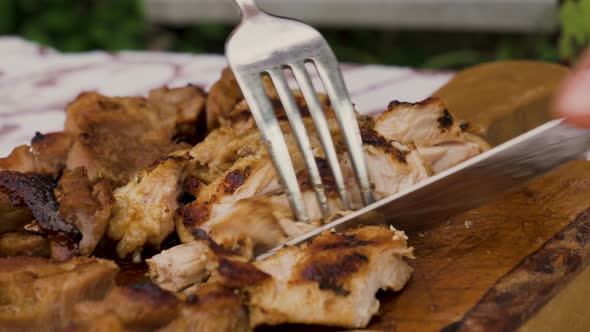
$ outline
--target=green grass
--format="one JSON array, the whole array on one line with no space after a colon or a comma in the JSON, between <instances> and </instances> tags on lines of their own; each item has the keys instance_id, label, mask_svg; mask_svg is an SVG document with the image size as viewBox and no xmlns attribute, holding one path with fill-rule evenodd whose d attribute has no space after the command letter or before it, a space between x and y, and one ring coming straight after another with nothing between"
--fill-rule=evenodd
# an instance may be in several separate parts
<instances>
[{"instance_id":1,"label":"green grass","mask_svg":"<svg viewBox=\"0 0 590 332\"><path fill-rule=\"evenodd\" d=\"M403 31L328 29L322 30L340 59L351 62L389 64L434 69L458 69L482 62L509 59L532 59L567 62L574 61L583 48L590 43L590 0L565 0L561 7L561 32L553 35L538 35L421 31ZM19 35L66 52L72 52L102 49L110 51L151 49L203 53L223 53L224 42L232 27L224 25L204 25L181 28L153 26L146 21L141 0L0 0L0 35L5 34Z\"/></svg>"}]
</instances>

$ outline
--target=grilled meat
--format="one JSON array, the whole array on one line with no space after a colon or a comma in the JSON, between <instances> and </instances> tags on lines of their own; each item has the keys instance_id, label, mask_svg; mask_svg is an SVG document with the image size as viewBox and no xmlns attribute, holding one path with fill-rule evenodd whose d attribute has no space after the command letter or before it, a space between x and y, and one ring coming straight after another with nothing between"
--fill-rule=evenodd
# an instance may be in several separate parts
<instances>
[{"instance_id":1,"label":"grilled meat","mask_svg":"<svg viewBox=\"0 0 590 332\"><path fill-rule=\"evenodd\" d=\"M190 84L185 87L171 89L167 87L158 88L150 91L148 98L149 103L159 108L168 108L176 113L175 128L175 138L187 142L194 144L201 140L206 131L205 124L205 113L206 93L200 88Z\"/></svg>"},{"instance_id":2,"label":"grilled meat","mask_svg":"<svg viewBox=\"0 0 590 332\"><path fill-rule=\"evenodd\" d=\"M246 306L242 304L241 296L232 289L217 285L212 284L201 287L194 292L188 295L185 303L182 307L177 318L165 327L159 330L159 332L180 332L184 331L189 332L195 331L210 332L242 332L251 331Z\"/></svg>"},{"instance_id":3,"label":"grilled meat","mask_svg":"<svg viewBox=\"0 0 590 332\"><path fill-rule=\"evenodd\" d=\"M27 206L31 211L38 225L42 232L48 235L51 241L51 257L62 260L68 259L74 256L78 253L78 244L82 236L77 227L73 224L66 222L59 213L59 206L54 191L55 183L48 177L38 174L26 174L10 171L0 172L0 187L2 191L8 194L8 201L11 205L18 206Z\"/></svg>"},{"instance_id":4,"label":"grilled meat","mask_svg":"<svg viewBox=\"0 0 590 332\"><path fill-rule=\"evenodd\" d=\"M249 296L250 320L251 327L263 324L274 325L285 323L296 323L330 325L357 328L366 326L373 315L378 311L379 303L375 296L379 289L400 290L409 279L412 269L403 261L403 257L412 257L412 249L406 246L406 236L401 232L375 226L369 226L341 233L326 232L315 238L311 243L300 248L294 247L285 248L270 258L254 264L258 269L272 277L246 287Z\"/></svg>"},{"instance_id":5,"label":"grilled meat","mask_svg":"<svg viewBox=\"0 0 590 332\"><path fill-rule=\"evenodd\" d=\"M90 182L84 168L77 168L73 170L65 170L58 183L56 190L57 197L59 204L59 212L62 218L67 222L76 226L82 235L82 238L79 243L79 251L82 256L90 256L98 243L104 235L111 211L114 204L114 199L110 185L105 181L101 181L93 186Z\"/></svg>"},{"instance_id":6,"label":"grilled meat","mask_svg":"<svg viewBox=\"0 0 590 332\"><path fill-rule=\"evenodd\" d=\"M172 142L175 128L176 110L165 107L151 107L144 98L110 98L94 93L84 93L68 106L65 127L66 132L76 138L68 157L67 164L68 169L74 169L78 167L86 167L90 181L106 178L111 180L116 184L124 184L139 170L148 166L159 157L178 148Z\"/></svg>"},{"instance_id":7,"label":"grilled meat","mask_svg":"<svg viewBox=\"0 0 590 332\"><path fill-rule=\"evenodd\" d=\"M0 304L0 324L3 329L14 331L53 331L58 330L66 326L71 317L73 305L78 302L86 300L100 300L114 285L114 279L118 270L117 265L109 261L91 258L77 258L65 263L56 263L45 259L25 257L0 258L0 292L2 300Z\"/></svg>"},{"instance_id":8,"label":"grilled meat","mask_svg":"<svg viewBox=\"0 0 590 332\"><path fill-rule=\"evenodd\" d=\"M385 138L398 141L405 144L415 144L419 152L429 164L432 170L437 174L488 149L488 145L480 139L474 139L472 134L464 133L459 124L448 111L440 98L430 98L418 103L403 103L395 101L390 103L387 111L376 118L374 129Z\"/></svg>"},{"instance_id":9,"label":"grilled meat","mask_svg":"<svg viewBox=\"0 0 590 332\"><path fill-rule=\"evenodd\" d=\"M216 285L207 285L186 296L186 300L177 297L172 293L168 292L149 282L142 282L124 287L115 288L101 301L90 301L78 303L74 308L73 318L69 327L69 331L163 331L186 331L219 332L250 331L246 309L242 304L240 295L230 289Z\"/></svg>"},{"instance_id":10,"label":"grilled meat","mask_svg":"<svg viewBox=\"0 0 590 332\"><path fill-rule=\"evenodd\" d=\"M82 302L75 305L73 317L71 324L74 330L86 331L91 328L97 328L107 331L107 327L122 331L152 331L165 326L177 316L181 302L174 294L164 290L149 282L142 282L123 287L119 287L112 290L103 300Z\"/></svg>"},{"instance_id":11,"label":"grilled meat","mask_svg":"<svg viewBox=\"0 0 590 332\"><path fill-rule=\"evenodd\" d=\"M0 158L0 170L11 170L25 173L32 172L55 176L65 167L67 157L72 141L68 135L62 132L43 134L37 132L30 145L23 145L14 149L10 155L4 158Z\"/></svg>"},{"instance_id":12,"label":"grilled meat","mask_svg":"<svg viewBox=\"0 0 590 332\"><path fill-rule=\"evenodd\" d=\"M20 231L18 232L12 232L0 234L0 257L30 256L41 257L50 257L49 243L46 237L36 233L24 231Z\"/></svg>"},{"instance_id":13,"label":"grilled meat","mask_svg":"<svg viewBox=\"0 0 590 332\"><path fill-rule=\"evenodd\" d=\"M210 249L208 243L201 241L197 241L176 246L163 251L149 259L146 260L149 268L149 275L150 279L163 289L176 292L180 291L194 284L203 282L210 276L211 272L216 266L216 256Z\"/></svg>"},{"instance_id":14,"label":"grilled meat","mask_svg":"<svg viewBox=\"0 0 590 332\"><path fill-rule=\"evenodd\" d=\"M170 155L162 158L153 165L139 173L126 185L115 190L114 194L116 202L111 215L107 231L108 237L120 241L117 246L117 254L122 258L130 253L139 252L146 242L158 248L164 239L174 231L174 216L179 205L178 199L181 194L184 180L187 174L186 168L191 155L177 153L177 155Z\"/></svg>"}]
</instances>

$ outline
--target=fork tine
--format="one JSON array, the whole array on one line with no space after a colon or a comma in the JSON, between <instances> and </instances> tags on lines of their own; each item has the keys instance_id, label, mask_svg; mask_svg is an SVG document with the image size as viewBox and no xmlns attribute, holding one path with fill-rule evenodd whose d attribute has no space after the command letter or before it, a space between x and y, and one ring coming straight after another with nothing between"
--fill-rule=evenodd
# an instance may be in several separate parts
<instances>
[{"instance_id":1,"label":"fork tine","mask_svg":"<svg viewBox=\"0 0 590 332\"><path fill-rule=\"evenodd\" d=\"M341 73L332 51L329 49L323 52L316 58L311 59L314 63L325 87L335 112L336 117L343 132L348 151L350 155L358 184L361 190L364 204L369 206L374 200L372 194L362 140L354 109L349 96Z\"/></svg>"},{"instance_id":2,"label":"fork tine","mask_svg":"<svg viewBox=\"0 0 590 332\"><path fill-rule=\"evenodd\" d=\"M316 194L322 214L325 220L328 218L330 212L320 173L314 156L309 138L301 116L299 108L295 101L291 91L284 77L283 69L278 68L267 71L273 82L276 90L282 102L300 150L304 158L307 167L309 171L309 176Z\"/></svg>"},{"instance_id":3,"label":"fork tine","mask_svg":"<svg viewBox=\"0 0 590 332\"><path fill-rule=\"evenodd\" d=\"M298 221L310 222L304 203L295 172L284 137L271 104L262 83L260 76L256 74L243 75L239 70L234 70L235 77L242 88L243 95L249 106L252 114L273 161L277 172L282 183L287 190L287 195L293 211Z\"/></svg>"},{"instance_id":4,"label":"fork tine","mask_svg":"<svg viewBox=\"0 0 590 332\"><path fill-rule=\"evenodd\" d=\"M330 133L328 124L324 116L322 108L308 73L303 63L294 63L289 65L304 96L314 124L314 126L317 132L337 187L344 209L349 210L351 209L343 176L337 157L332 138Z\"/></svg>"}]
</instances>

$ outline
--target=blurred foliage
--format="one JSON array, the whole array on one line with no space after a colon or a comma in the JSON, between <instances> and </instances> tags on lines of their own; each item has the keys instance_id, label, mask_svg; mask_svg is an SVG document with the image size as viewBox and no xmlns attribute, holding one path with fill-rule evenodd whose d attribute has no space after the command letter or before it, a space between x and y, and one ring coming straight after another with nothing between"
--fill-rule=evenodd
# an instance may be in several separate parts
<instances>
[{"instance_id":1,"label":"blurred foliage","mask_svg":"<svg viewBox=\"0 0 590 332\"><path fill-rule=\"evenodd\" d=\"M95 49L117 50L124 49L143 49L146 39L146 32L141 0L0 0L0 34L14 34L65 51L81 51Z\"/></svg>"},{"instance_id":2,"label":"blurred foliage","mask_svg":"<svg viewBox=\"0 0 590 332\"><path fill-rule=\"evenodd\" d=\"M204 25L182 28L149 25L145 18L142 0L0 0L0 34L20 35L28 39L65 51L81 51L97 49L112 51L127 49L148 49L193 52L223 53L224 41L233 28L226 25ZM569 60L575 57L583 46L588 43L590 32L590 0L565 0L560 14L563 25L562 39L555 35L540 35L426 31L405 31L321 29L341 60L362 63L392 64L434 69L456 69L487 61L524 58L550 61Z\"/></svg>"},{"instance_id":3,"label":"blurred foliage","mask_svg":"<svg viewBox=\"0 0 590 332\"><path fill-rule=\"evenodd\" d=\"M590 0L565 0L560 9L560 20L562 28L561 37L559 44L559 54L561 58L572 61L582 52L584 48L590 45Z\"/></svg>"}]
</instances>

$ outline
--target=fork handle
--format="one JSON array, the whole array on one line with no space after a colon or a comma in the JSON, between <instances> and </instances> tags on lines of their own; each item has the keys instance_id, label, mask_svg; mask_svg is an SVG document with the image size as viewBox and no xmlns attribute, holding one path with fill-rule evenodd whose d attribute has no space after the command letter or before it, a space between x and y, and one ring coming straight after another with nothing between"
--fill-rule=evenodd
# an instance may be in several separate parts
<instances>
[{"instance_id":1,"label":"fork handle","mask_svg":"<svg viewBox=\"0 0 590 332\"><path fill-rule=\"evenodd\" d=\"M234 1L240 9L242 13L243 18L253 17L261 12L260 8L256 5L255 0L234 0Z\"/></svg>"}]
</instances>

